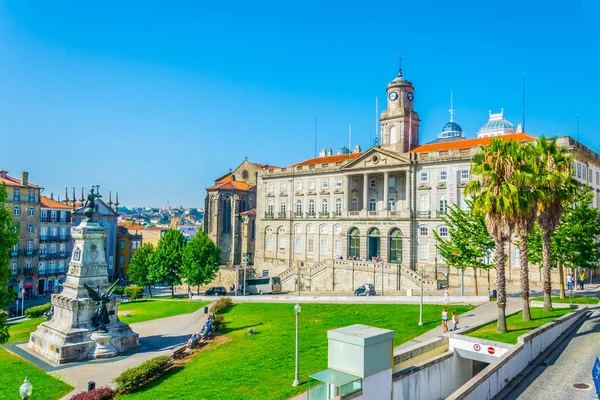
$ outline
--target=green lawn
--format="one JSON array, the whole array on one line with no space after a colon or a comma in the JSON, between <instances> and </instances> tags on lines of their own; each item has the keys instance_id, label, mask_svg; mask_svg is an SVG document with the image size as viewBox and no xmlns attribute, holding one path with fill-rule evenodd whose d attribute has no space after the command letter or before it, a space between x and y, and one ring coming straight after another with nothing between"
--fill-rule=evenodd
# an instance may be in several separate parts
<instances>
[{"instance_id":1,"label":"green lawn","mask_svg":"<svg viewBox=\"0 0 600 400\"><path fill-rule=\"evenodd\" d=\"M22 342L29 341L30 333L36 330L39 324L45 321L45 318L42 317L28 320L21 322L9 325L9 331L10 337L8 343Z\"/></svg>"},{"instance_id":2,"label":"green lawn","mask_svg":"<svg viewBox=\"0 0 600 400\"><path fill-rule=\"evenodd\" d=\"M21 398L19 394L19 389L26 376L34 388L30 399L37 399L52 400L59 399L72 390L72 387L58 379L50 375L26 361L10 353L0 346L0 399L12 399L17 400Z\"/></svg>"},{"instance_id":3,"label":"green lawn","mask_svg":"<svg viewBox=\"0 0 600 400\"><path fill-rule=\"evenodd\" d=\"M572 309L556 309L551 312L546 312L541 308L536 308L532 307L531 310L532 321L526 322L522 320L522 313L520 312L510 317L506 320L508 332L499 334L496 330L497 326L497 322L491 323L465 335L505 343L516 344L518 337L530 331L554 320L564 315L573 311Z\"/></svg>"},{"instance_id":4,"label":"green lawn","mask_svg":"<svg viewBox=\"0 0 600 400\"><path fill-rule=\"evenodd\" d=\"M161 318L194 312L210 303L207 302L191 302L188 300L184 301L177 299L145 299L132 302L124 303L119 306L119 318L121 321L129 324ZM122 314L125 310L131 313L131 317L126 317Z\"/></svg>"},{"instance_id":5,"label":"green lawn","mask_svg":"<svg viewBox=\"0 0 600 400\"><path fill-rule=\"evenodd\" d=\"M558 297L554 296L551 298L553 303L579 304L598 304L600 301L600 299L596 298L577 296L572 297L572 302L570 297L568 295L566 299L561 299ZM543 296L542 296L531 299L533 301L538 301L543 302L544 300Z\"/></svg>"},{"instance_id":6,"label":"green lawn","mask_svg":"<svg viewBox=\"0 0 600 400\"><path fill-rule=\"evenodd\" d=\"M208 349L180 368L149 384L138 392L125 396L124 399L279 399L286 399L307 389L307 384L295 388L291 385L294 379L295 323L294 304L277 304L243 303L235 305L226 315L228 342ZM300 380L306 382L310 374L327 368L327 331L333 329L357 323L395 330L394 344L398 345L424 333L440 324L440 316L443 306L424 306L424 326L418 326L419 305L360 305L304 304L300 315ZM460 314L473 308L464 306L449 309ZM248 327L255 327L256 334L248 337L247 332Z\"/></svg>"}]
</instances>

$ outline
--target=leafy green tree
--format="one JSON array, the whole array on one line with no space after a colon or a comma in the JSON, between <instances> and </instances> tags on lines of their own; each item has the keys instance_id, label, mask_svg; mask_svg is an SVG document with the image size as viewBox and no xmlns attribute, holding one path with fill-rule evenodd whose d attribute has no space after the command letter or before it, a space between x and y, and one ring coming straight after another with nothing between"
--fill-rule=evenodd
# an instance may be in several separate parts
<instances>
[{"instance_id":1,"label":"leafy green tree","mask_svg":"<svg viewBox=\"0 0 600 400\"><path fill-rule=\"evenodd\" d=\"M146 243L135 250L129 264L127 271L127 276L128 280L141 287L147 286L150 297L152 297L151 288L152 285L157 282L152 280L152 276L150 273L152 267L154 248L151 243Z\"/></svg>"},{"instance_id":2,"label":"leafy green tree","mask_svg":"<svg viewBox=\"0 0 600 400\"><path fill-rule=\"evenodd\" d=\"M572 157L567 154L568 150L557 145L556 138L549 140L542 136L537 142L537 164L536 173L540 195L537 202L537 222L541 230L543 249L542 253L543 265L544 293L544 311L552 311L551 294L551 237L558 226L563 212L563 204L572 200L577 184L572 176Z\"/></svg>"},{"instance_id":3,"label":"leafy green tree","mask_svg":"<svg viewBox=\"0 0 600 400\"><path fill-rule=\"evenodd\" d=\"M166 282L171 289L172 293L172 297L174 297L174 286L181 284L181 272L183 253L186 242L184 235L178 229L169 229L161 238L154 253L149 273L150 279L154 282Z\"/></svg>"},{"instance_id":4,"label":"leafy green tree","mask_svg":"<svg viewBox=\"0 0 600 400\"><path fill-rule=\"evenodd\" d=\"M449 207L448 213L442 218L448 228L448 237L446 238L439 236L438 232L434 232L439 253L445 260L448 265L454 268L461 269L472 267L474 272L475 286L475 295L478 295L478 289L476 273L476 269L488 269L489 265L485 262L485 258L489 255L494 247L494 242L487 231L484 218L479 215L474 215L471 211L473 204L472 200L467 200L468 212L455 205Z\"/></svg>"},{"instance_id":5,"label":"leafy green tree","mask_svg":"<svg viewBox=\"0 0 600 400\"><path fill-rule=\"evenodd\" d=\"M591 205L594 195L589 186L577 188L573 203L563 205L564 212L557 228L551 238L551 267L558 267L560 279L560 295L563 300L566 296L564 284L564 268L574 269L578 267L587 268L597 268L597 264L600 260L600 244L596 240L600 235L600 212ZM531 246L531 261L541 265L543 261L543 249L542 232L537 225L530 238Z\"/></svg>"},{"instance_id":6,"label":"leafy green tree","mask_svg":"<svg viewBox=\"0 0 600 400\"><path fill-rule=\"evenodd\" d=\"M0 308L8 306L14 301L14 292L8 289L8 283L11 275L9 263L10 261L8 256L9 252L18 241L17 226L7 205L8 198L5 184L0 185ZM6 343L9 337L7 322L7 314L0 310L0 343Z\"/></svg>"},{"instance_id":7,"label":"leafy green tree","mask_svg":"<svg viewBox=\"0 0 600 400\"><path fill-rule=\"evenodd\" d=\"M492 140L489 146L481 147L479 152L471 159L472 173L479 178L470 182L465 189L465 194L473 196L473 213L484 217L487 230L495 243L494 259L496 266L497 303L498 309L498 319L497 332L507 332L505 311L506 305L505 245L514 230L519 198L519 191L515 183L523 179L520 175L526 173L526 164L522 145L508 137L499 137Z\"/></svg>"},{"instance_id":8,"label":"leafy green tree","mask_svg":"<svg viewBox=\"0 0 600 400\"><path fill-rule=\"evenodd\" d=\"M220 258L220 250L204 231L199 231L189 242L184 248L181 275L189 286L199 286L211 282L219 268Z\"/></svg>"}]
</instances>

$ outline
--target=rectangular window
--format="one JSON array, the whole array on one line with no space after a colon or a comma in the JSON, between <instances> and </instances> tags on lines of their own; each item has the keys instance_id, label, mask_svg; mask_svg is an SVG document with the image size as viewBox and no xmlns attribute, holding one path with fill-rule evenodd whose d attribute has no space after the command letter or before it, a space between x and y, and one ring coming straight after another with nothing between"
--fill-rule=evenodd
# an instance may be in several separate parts
<instances>
[{"instance_id":1,"label":"rectangular window","mask_svg":"<svg viewBox=\"0 0 600 400\"><path fill-rule=\"evenodd\" d=\"M300 181L296 183L296 190L298 191L302 191L303 186L302 181Z\"/></svg>"},{"instance_id":2,"label":"rectangular window","mask_svg":"<svg viewBox=\"0 0 600 400\"><path fill-rule=\"evenodd\" d=\"M13 215L16 216L20 216L20 206L16 205L14 206L13 207Z\"/></svg>"},{"instance_id":3,"label":"rectangular window","mask_svg":"<svg viewBox=\"0 0 600 400\"><path fill-rule=\"evenodd\" d=\"M28 207L28 216L33 217L35 216L35 211L34 207Z\"/></svg>"},{"instance_id":4,"label":"rectangular window","mask_svg":"<svg viewBox=\"0 0 600 400\"><path fill-rule=\"evenodd\" d=\"M45 266L46 266L45 262L40 262L39 264L39 268L40 272L45 272Z\"/></svg>"},{"instance_id":5,"label":"rectangular window","mask_svg":"<svg viewBox=\"0 0 600 400\"><path fill-rule=\"evenodd\" d=\"M51 244L50 247L50 252L51 254L55 254L56 252L56 248L57 250L56 244Z\"/></svg>"},{"instance_id":6,"label":"rectangular window","mask_svg":"<svg viewBox=\"0 0 600 400\"><path fill-rule=\"evenodd\" d=\"M369 186L371 188L376 188L376 179L370 179Z\"/></svg>"},{"instance_id":7,"label":"rectangular window","mask_svg":"<svg viewBox=\"0 0 600 400\"><path fill-rule=\"evenodd\" d=\"M580 178L581 178L581 164L577 163L577 177Z\"/></svg>"},{"instance_id":8,"label":"rectangular window","mask_svg":"<svg viewBox=\"0 0 600 400\"><path fill-rule=\"evenodd\" d=\"M390 198L388 201L388 209L391 211L396 211L396 199L394 198Z\"/></svg>"},{"instance_id":9,"label":"rectangular window","mask_svg":"<svg viewBox=\"0 0 600 400\"><path fill-rule=\"evenodd\" d=\"M295 241L295 252L298 253L302 251L301 244L301 238L296 238Z\"/></svg>"},{"instance_id":10,"label":"rectangular window","mask_svg":"<svg viewBox=\"0 0 600 400\"><path fill-rule=\"evenodd\" d=\"M599 185L600 185L600 172L596 172L596 184Z\"/></svg>"},{"instance_id":11,"label":"rectangular window","mask_svg":"<svg viewBox=\"0 0 600 400\"><path fill-rule=\"evenodd\" d=\"M274 208L272 200L271 202L270 200L267 206L267 213L272 216L273 212L274 212Z\"/></svg>"},{"instance_id":12,"label":"rectangular window","mask_svg":"<svg viewBox=\"0 0 600 400\"><path fill-rule=\"evenodd\" d=\"M26 262L26 268L32 268L33 264L33 260L31 259L27 259Z\"/></svg>"},{"instance_id":13,"label":"rectangular window","mask_svg":"<svg viewBox=\"0 0 600 400\"><path fill-rule=\"evenodd\" d=\"M287 182L282 182L281 185L281 190L282 192L286 192L287 190Z\"/></svg>"},{"instance_id":14,"label":"rectangular window","mask_svg":"<svg viewBox=\"0 0 600 400\"><path fill-rule=\"evenodd\" d=\"M419 259L424 260L428 260L429 253L428 242L429 241L423 241L419 242Z\"/></svg>"},{"instance_id":15,"label":"rectangular window","mask_svg":"<svg viewBox=\"0 0 600 400\"><path fill-rule=\"evenodd\" d=\"M35 194L34 189L29 189L29 202L35 202Z\"/></svg>"},{"instance_id":16,"label":"rectangular window","mask_svg":"<svg viewBox=\"0 0 600 400\"><path fill-rule=\"evenodd\" d=\"M308 239L307 244L307 250L309 253L313 253L314 251L314 240L312 239Z\"/></svg>"},{"instance_id":17,"label":"rectangular window","mask_svg":"<svg viewBox=\"0 0 600 400\"><path fill-rule=\"evenodd\" d=\"M17 274L17 261L15 260L11 260L11 267L12 273L13 275Z\"/></svg>"},{"instance_id":18,"label":"rectangular window","mask_svg":"<svg viewBox=\"0 0 600 400\"><path fill-rule=\"evenodd\" d=\"M125 259L124 255L120 255L119 261L121 265L124 265L125 263Z\"/></svg>"},{"instance_id":19,"label":"rectangular window","mask_svg":"<svg viewBox=\"0 0 600 400\"><path fill-rule=\"evenodd\" d=\"M121 249L125 249L125 242L126 241L122 240L120 242L120 247Z\"/></svg>"},{"instance_id":20,"label":"rectangular window","mask_svg":"<svg viewBox=\"0 0 600 400\"><path fill-rule=\"evenodd\" d=\"M63 261L59 261L59 272L64 272L65 268L65 262Z\"/></svg>"},{"instance_id":21,"label":"rectangular window","mask_svg":"<svg viewBox=\"0 0 600 400\"><path fill-rule=\"evenodd\" d=\"M419 228L419 232L420 236L427 236L428 234L428 228L424 226L422 226Z\"/></svg>"},{"instance_id":22,"label":"rectangular window","mask_svg":"<svg viewBox=\"0 0 600 400\"><path fill-rule=\"evenodd\" d=\"M52 227L50 228L51 234L51 236L57 236L58 230L58 228L56 227Z\"/></svg>"},{"instance_id":23,"label":"rectangular window","mask_svg":"<svg viewBox=\"0 0 600 400\"><path fill-rule=\"evenodd\" d=\"M342 199L338 198L336 201L335 211L337 214L341 214L342 210Z\"/></svg>"},{"instance_id":24,"label":"rectangular window","mask_svg":"<svg viewBox=\"0 0 600 400\"><path fill-rule=\"evenodd\" d=\"M328 240L327 238L322 238L320 242L320 253L323 254L327 254Z\"/></svg>"},{"instance_id":25,"label":"rectangular window","mask_svg":"<svg viewBox=\"0 0 600 400\"><path fill-rule=\"evenodd\" d=\"M359 211L358 199L357 198L353 198L352 201L352 210L355 211Z\"/></svg>"},{"instance_id":26,"label":"rectangular window","mask_svg":"<svg viewBox=\"0 0 600 400\"><path fill-rule=\"evenodd\" d=\"M328 186L329 182L326 178L326 180L322 180L322 189L328 189Z\"/></svg>"},{"instance_id":27,"label":"rectangular window","mask_svg":"<svg viewBox=\"0 0 600 400\"><path fill-rule=\"evenodd\" d=\"M33 241L27 241L26 244L26 250L29 251L33 251Z\"/></svg>"},{"instance_id":28,"label":"rectangular window","mask_svg":"<svg viewBox=\"0 0 600 400\"><path fill-rule=\"evenodd\" d=\"M273 237L272 235L268 235L266 239L266 249L269 250L273 250Z\"/></svg>"},{"instance_id":29,"label":"rectangular window","mask_svg":"<svg viewBox=\"0 0 600 400\"><path fill-rule=\"evenodd\" d=\"M323 234L328 234L328 226L326 225L322 225L320 229L320 233Z\"/></svg>"},{"instance_id":30,"label":"rectangular window","mask_svg":"<svg viewBox=\"0 0 600 400\"><path fill-rule=\"evenodd\" d=\"M274 189L274 187L273 183L269 183L268 186L268 191L269 193L273 193Z\"/></svg>"},{"instance_id":31,"label":"rectangular window","mask_svg":"<svg viewBox=\"0 0 600 400\"><path fill-rule=\"evenodd\" d=\"M301 216L302 214L302 200L297 200L296 203L296 215Z\"/></svg>"},{"instance_id":32,"label":"rectangular window","mask_svg":"<svg viewBox=\"0 0 600 400\"><path fill-rule=\"evenodd\" d=\"M513 256L514 261L513 266L518 267L520 267L520 248L515 246L514 249L514 258Z\"/></svg>"},{"instance_id":33,"label":"rectangular window","mask_svg":"<svg viewBox=\"0 0 600 400\"><path fill-rule=\"evenodd\" d=\"M309 191L314 191L315 189L315 181L309 181Z\"/></svg>"},{"instance_id":34,"label":"rectangular window","mask_svg":"<svg viewBox=\"0 0 600 400\"><path fill-rule=\"evenodd\" d=\"M342 188L343 184L342 185L342 181L341 179L337 179L336 182L336 188Z\"/></svg>"},{"instance_id":35,"label":"rectangular window","mask_svg":"<svg viewBox=\"0 0 600 400\"><path fill-rule=\"evenodd\" d=\"M592 171L590 167L588 170L588 181L591 182L592 182Z\"/></svg>"},{"instance_id":36,"label":"rectangular window","mask_svg":"<svg viewBox=\"0 0 600 400\"><path fill-rule=\"evenodd\" d=\"M462 169L461 172L461 180L468 180L469 178L469 170L467 169Z\"/></svg>"},{"instance_id":37,"label":"rectangular window","mask_svg":"<svg viewBox=\"0 0 600 400\"><path fill-rule=\"evenodd\" d=\"M286 200L281 200L280 203L280 213L285 214L286 212Z\"/></svg>"},{"instance_id":38,"label":"rectangular window","mask_svg":"<svg viewBox=\"0 0 600 400\"><path fill-rule=\"evenodd\" d=\"M587 168L584 164L582 167L582 176L583 174L582 178L583 180L587 180Z\"/></svg>"},{"instance_id":39,"label":"rectangular window","mask_svg":"<svg viewBox=\"0 0 600 400\"><path fill-rule=\"evenodd\" d=\"M328 201L327 199L323 199L321 203L322 208L321 212L324 214L328 213Z\"/></svg>"},{"instance_id":40,"label":"rectangular window","mask_svg":"<svg viewBox=\"0 0 600 400\"><path fill-rule=\"evenodd\" d=\"M66 254L66 246L63 242L63 244L60 244L60 255L63 256Z\"/></svg>"},{"instance_id":41,"label":"rectangular window","mask_svg":"<svg viewBox=\"0 0 600 400\"><path fill-rule=\"evenodd\" d=\"M60 222L66 222L66 218L67 212L65 211L63 211L59 213L60 217Z\"/></svg>"},{"instance_id":42,"label":"rectangular window","mask_svg":"<svg viewBox=\"0 0 600 400\"><path fill-rule=\"evenodd\" d=\"M372 198L370 199L369 200L369 211L375 211L377 210L376 203L377 205L376 199Z\"/></svg>"},{"instance_id":43,"label":"rectangular window","mask_svg":"<svg viewBox=\"0 0 600 400\"><path fill-rule=\"evenodd\" d=\"M439 230L439 236L442 237L447 237L448 235L448 228L446 227L440 227Z\"/></svg>"},{"instance_id":44,"label":"rectangular window","mask_svg":"<svg viewBox=\"0 0 600 400\"><path fill-rule=\"evenodd\" d=\"M13 191L13 200L16 201L20 201L20 188L14 188Z\"/></svg>"},{"instance_id":45,"label":"rectangular window","mask_svg":"<svg viewBox=\"0 0 600 400\"><path fill-rule=\"evenodd\" d=\"M44 238L47 236L47 227L41 227L40 230L40 235L43 239Z\"/></svg>"},{"instance_id":46,"label":"rectangular window","mask_svg":"<svg viewBox=\"0 0 600 400\"><path fill-rule=\"evenodd\" d=\"M27 232L30 234L33 234L34 232L34 225L32 224L28 224L27 228Z\"/></svg>"},{"instance_id":47,"label":"rectangular window","mask_svg":"<svg viewBox=\"0 0 600 400\"><path fill-rule=\"evenodd\" d=\"M40 247L40 255L42 256L46 256L47 252L47 246L45 244L41 244Z\"/></svg>"},{"instance_id":48,"label":"rectangular window","mask_svg":"<svg viewBox=\"0 0 600 400\"><path fill-rule=\"evenodd\" d=\"M67 234L67 229L66 227L62 227L60 230L60 235L62 239L66 238Z\"/></svg>"},{"instance_id":49,"label":"rectangular window","mask_svg":"<svg viewBox=\"0 0 600 400\"><path fill-rule=\"evenodd\" d=\"M51 222L56 222L56 212L57 211L53 210L51 212Z\"/></svg>"},{"instance_id":50,"label":"rectangular window","mask_svg":"<svg viewBox=\"0 0 600 400\"><path fill-rule=\"evenodd\" d=\"M310 215L314 215L315 213L315 204L314 200L309 200L308 209L309 216Z\"/></svg>"},{"instance_id":51,"label":"rectangular window","mask_svg":"<svg viewBox=\"0 0 600 400\"><path fill-rule=\"evenodd\" d=\"M389 177L388 182L388 186L390 187L394 187L396 186L395 181L395 177Z\"/></svg>"},{"instance_id":52,"label":"rectangular window","mask_svg":"<svg viewBox=\"0 0 600 400\"><path fill-rule=\"evenodd\" d=\"M335 239L334 244L334 251L336 255L341 255L342 251L342 240L340 239Z\"/></svg>"},{"instance_id":53,"label":"rectangular window","mask_svg":"<svg viewBox=\"0 0 600 400\"><path fill-rule=\"evenodd\" d=\"M420 182L423 183L427 183L429 180L429 173L424 171L420 173Z\"/></svg>"},{"instance_id":54,"label":"rectangular window","mask_svg":"<svg viewBox=\"0 0 600 400\"><path fill-rule=\"evenodd\" d=\"M310 234L314 233L314 226L313 224L309 224L308 226L307 224L307 233L311 233Z\"/></svg>"},{"instance_id":55,"label":"rectangular window","mask_svg":"<svg viewBox=\"0 0 600 400\"><path fill-rule=\"evenodd\" d=\"M441 170L440 173L440 181L444 181L447 180L447 171L445 170Z\"/></svg>"}]
</instances>

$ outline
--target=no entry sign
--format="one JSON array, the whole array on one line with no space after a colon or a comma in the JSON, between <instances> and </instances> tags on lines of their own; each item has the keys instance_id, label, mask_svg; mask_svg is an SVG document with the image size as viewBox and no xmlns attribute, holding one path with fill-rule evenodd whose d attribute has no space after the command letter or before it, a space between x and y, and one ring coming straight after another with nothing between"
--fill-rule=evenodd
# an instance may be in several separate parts
<instances>
[{"instance_id":1,"label":"no entry sign","mask_svg":"<svg viewBox=\"0 0 600 400\"><path fill-rule=\"evenodd\" d=\"M487 349L489 354L492 355L495 353L495 349L492 347L488 347L488 349Z\"/></svg>"},{"instance_id":2,"label":"no entry sign","mask_svg":"<svg viewBox=\"0 0 600 400\"><path fill-rule=\"evenodd\" d=\"M474 344L473 347L474 351L479 352L481 350L481 346L478 344Z\"/></svg>"}]
</instances>

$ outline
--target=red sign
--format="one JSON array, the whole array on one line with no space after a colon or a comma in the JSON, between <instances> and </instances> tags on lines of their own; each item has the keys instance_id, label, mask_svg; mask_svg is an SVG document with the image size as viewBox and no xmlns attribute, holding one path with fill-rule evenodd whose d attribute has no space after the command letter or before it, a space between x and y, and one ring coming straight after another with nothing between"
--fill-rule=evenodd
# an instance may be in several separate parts
<instances>
[{"instance_id":1,"label":"red sign","mask_svg":"<svg viewBox=\"0 0 600 400\"><path fill-rule=\"evenodd\" d=\"M481 346L479 344L475 344L474 343L473 348L476 352L479 352L481 350Z\"/></svg>"},{"instance_id":2,"label":"red sign","mask_svg":"<svg viewBox=\"0 0 600 400\"><path fill-rule=\"evenodd\" d=\"M493 355L495 353L495 349L492 347L488 347L488 349L487 349L489 354Z\"/></svg>"}]
</instances>

